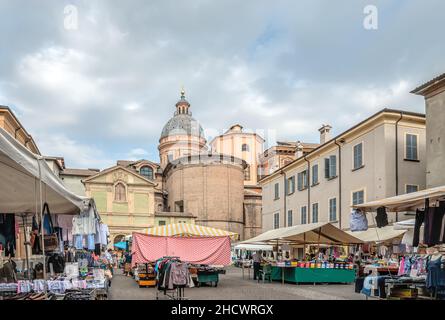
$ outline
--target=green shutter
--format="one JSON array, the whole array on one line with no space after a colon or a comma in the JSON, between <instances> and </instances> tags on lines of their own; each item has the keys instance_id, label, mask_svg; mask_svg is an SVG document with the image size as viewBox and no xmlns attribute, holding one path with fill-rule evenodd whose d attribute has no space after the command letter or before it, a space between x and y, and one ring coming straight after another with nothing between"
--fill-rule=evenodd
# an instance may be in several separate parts
<instances>
[{"instance_id":1,"label":"green shutter","mask_svg":"<svg viewBox=\"0 0 445 320\"><path fill-rule=\"evenodd\" d=\"M328 158L323 159L325 160L325 178L330 178L330 174L329 176L330 170L330 159Z\"/></svg>"}]
</instances>

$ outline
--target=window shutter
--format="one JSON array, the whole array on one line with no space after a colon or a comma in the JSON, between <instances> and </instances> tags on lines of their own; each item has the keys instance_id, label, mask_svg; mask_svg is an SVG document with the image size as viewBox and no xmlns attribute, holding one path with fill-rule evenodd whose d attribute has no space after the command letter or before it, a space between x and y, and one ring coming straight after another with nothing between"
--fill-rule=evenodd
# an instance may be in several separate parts
<instances>
[{"instance_id":1,"label":"window shutter","mask_svg":"<svg viewBox=\"0 0 445 320\"><path fill-rule=\"evenodd\" d=\"M329 168L329 177L335 177L336 175L336 156L334 155L332 156L330 156L329 163L330 164Z\"/></svg>"},{"instance_id":2,"label":"window shutter","mask_svg":"<svg viewBox=\"0 0 445 320\"><path fill-rule=\"evenodd\" d=\"M298 176L298 190L301 191L302 189L302 173L298 173L297 178Z\"/></svg>"},{"instance_id":3,"label":"window shutter","mask_svg":"<svg viewBox=\"0 0 445 320\"><path fill-rule=\"evenodd\" d=\"M329 158L325 158L325 178L329 178L331 176L329 175L330 169L330 160Z\"/></svg>"}]
</instances>

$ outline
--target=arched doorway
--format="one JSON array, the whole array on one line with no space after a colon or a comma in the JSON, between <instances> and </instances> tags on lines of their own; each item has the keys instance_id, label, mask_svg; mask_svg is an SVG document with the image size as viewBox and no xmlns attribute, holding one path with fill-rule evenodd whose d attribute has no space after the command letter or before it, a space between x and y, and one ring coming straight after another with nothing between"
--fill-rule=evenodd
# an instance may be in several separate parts
<instances>
[{"instance_id":1,"label":"arched doorway","mask_svg":"<svg viewBox=\"0 0 445 320\"><path fill-rule=\"evenodd\" d=\"M117 243L125 240L125 235L116 235L113 241L114 245L115 244Z\"/></svg>"}]
</instances>

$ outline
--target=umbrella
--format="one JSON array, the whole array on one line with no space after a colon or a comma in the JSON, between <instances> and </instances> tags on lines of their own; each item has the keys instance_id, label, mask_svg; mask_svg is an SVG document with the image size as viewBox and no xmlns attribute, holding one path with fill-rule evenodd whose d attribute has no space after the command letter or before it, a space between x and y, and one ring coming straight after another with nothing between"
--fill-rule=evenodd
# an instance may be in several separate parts
<instances>
[{"instance_id":1,"label":"umbrella","mask_svg":"<svg viewBox=\"0 0 445 320\"><path fill-rule=\"evenodd\" d=\"M122 249L126 250L127 248L127 242L122 242L124 241L116 243L115 242L114 246L120 249Z\"/></svg>"}]
</instances>

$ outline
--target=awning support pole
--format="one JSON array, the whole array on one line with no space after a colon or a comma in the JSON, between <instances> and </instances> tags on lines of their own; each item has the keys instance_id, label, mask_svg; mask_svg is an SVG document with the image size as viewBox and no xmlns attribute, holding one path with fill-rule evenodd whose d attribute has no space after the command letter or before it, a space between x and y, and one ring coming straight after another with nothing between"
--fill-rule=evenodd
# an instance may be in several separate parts
<instances>
[{"instance_id":1,"label":"awning support pole","mask_svg":"<svg viewBox=\"0 0 445 320\"><path fill-rule=\"evenodd\" d=\"M26 218L25 214L22 214L22 220L24 233L24 237L25 243L24 241L25 249L25 256L28 275L28 280L32 281L31 275L29 261L28 251L28 247L30 244L30 242L28 240L28 236L26 230Z\"/></svg>"}]
</instances>

